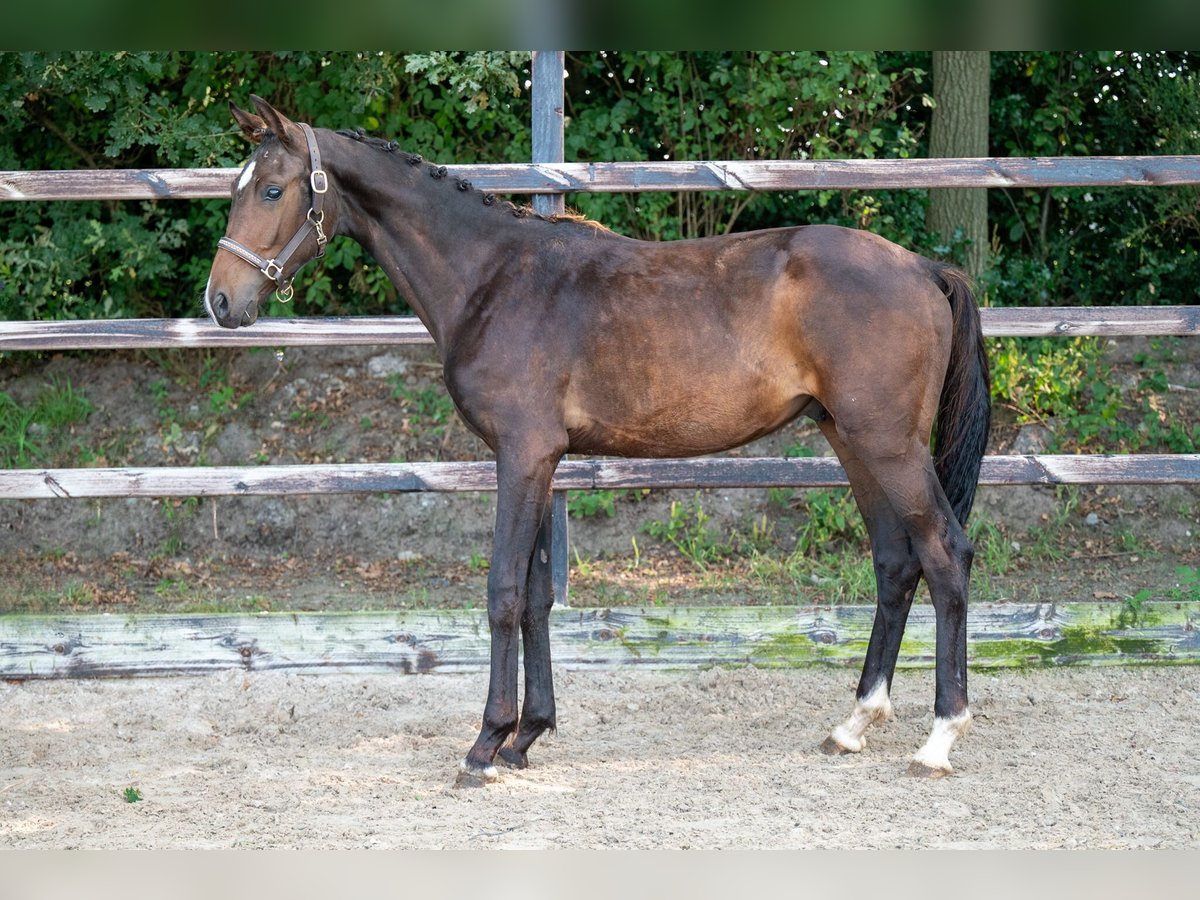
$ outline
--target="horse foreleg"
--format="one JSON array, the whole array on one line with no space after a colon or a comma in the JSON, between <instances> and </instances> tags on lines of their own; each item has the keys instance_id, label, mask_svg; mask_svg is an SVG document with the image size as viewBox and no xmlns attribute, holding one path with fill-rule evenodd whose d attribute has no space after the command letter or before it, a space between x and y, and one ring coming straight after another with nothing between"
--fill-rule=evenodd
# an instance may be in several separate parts
<instances>
[{"instance_id":1,"label":"horse foreleg","mask_svg":"<svg viewBox=\"0 0 1200 900\"><path fill-rule=\"evenodd\" d=\"M515 768L524 768L528 765L527 750L546 729L556 729L556 714L551 662L549 631L549 614L554 601L550 562L550 539L552 528L549 516L544 513L530 566L527 600L521 622L524 659L524 695L518 730L511 744L499 748L498 759Z\"/></svg>"},{"instance_id":2,"label":"horse foreleg","mask_svg":"<svg viewBox=\"0 0 1200 900\"><path fill-rule=\"evenodd\" d=\"M562 450L526 445L517 450L500 449L497 461L497 512L493 551L488 580L488 615L491 639L489 687L480 734L460 766L459 784L477 784L493 780L498 776L492 761L500 747L517 726L518 641L520 625L525 612L534 551L542 521L546 516L550 483Z\"/></svg>"}]
</instances>

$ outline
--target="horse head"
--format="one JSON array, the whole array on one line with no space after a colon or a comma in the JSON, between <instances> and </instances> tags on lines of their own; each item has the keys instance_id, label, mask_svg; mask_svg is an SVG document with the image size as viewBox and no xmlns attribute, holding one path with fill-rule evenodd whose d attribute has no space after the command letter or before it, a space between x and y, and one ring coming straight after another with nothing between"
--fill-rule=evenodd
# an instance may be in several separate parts
<instances>
[{"instance_id":1,"label":"horse head","mask_svg":"<svg viewBox=\"0 0 1200 900\"><path fill-rule=\"evenodd\" d=\"M261 302L274 290L285 303L292 295L292 280L301 266L323 254L326 245L325 196L329 186L314 132L308 125L294 123L259 96L250 97L258 114L248 113L230 102L231 113L248 139L259 145L232 188L232 206L225 235L220 241L205 292L205 308L217 324L230 329L255 323Z\"/></svg>"}]
</instances>

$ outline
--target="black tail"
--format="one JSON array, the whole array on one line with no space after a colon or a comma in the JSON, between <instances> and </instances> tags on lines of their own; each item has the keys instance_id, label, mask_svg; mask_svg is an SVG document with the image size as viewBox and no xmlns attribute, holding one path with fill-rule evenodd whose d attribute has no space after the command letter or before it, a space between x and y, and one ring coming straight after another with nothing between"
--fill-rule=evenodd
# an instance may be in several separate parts
<instances>
[{"instance_id":1,"label":"black tail","mask_svg":"<svg viewBox=\"0 0 1200 900\"><path fill-rule=\"evenodd\" d=\"M953 318L951 351L937 413L934 455L935 470L955 514L964 528L972 506L990 428L990 378L983 342L979 313L968 276L956 267L934 263L933 275L948 298Z\"/></svg>"}]
</instances>

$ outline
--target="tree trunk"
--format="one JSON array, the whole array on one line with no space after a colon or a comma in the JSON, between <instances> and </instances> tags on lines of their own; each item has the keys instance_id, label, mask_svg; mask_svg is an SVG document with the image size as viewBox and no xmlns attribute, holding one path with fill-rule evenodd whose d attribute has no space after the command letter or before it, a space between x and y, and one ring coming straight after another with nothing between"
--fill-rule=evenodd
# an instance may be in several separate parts
<instances>
[{"instance_id":1,"label":"tree trunk","mask_svg":"<svg viewBox=\"0 0 1200 900\"><path fill-rule=\"evenodd\" d=\"M988 138L990 69L990 51L933 51L933 96L936 104L932 112L929 155L934 158L986 157L989 151ZM928 228L950 242L959 230L967 242L963 263L972 276L977 278L987 269L989 244L987 217L987 188L931 189L926 222Z\"/></svg>"}]
</instances>

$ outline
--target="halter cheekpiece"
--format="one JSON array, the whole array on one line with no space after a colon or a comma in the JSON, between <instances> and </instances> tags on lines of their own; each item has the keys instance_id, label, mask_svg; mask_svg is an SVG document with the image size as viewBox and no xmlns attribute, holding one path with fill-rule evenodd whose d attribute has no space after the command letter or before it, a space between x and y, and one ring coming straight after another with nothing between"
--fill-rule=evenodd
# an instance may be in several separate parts
<instances>
[{"instance_id":1,"label":"halter cheekpiece","mask_svg":"<svg viewBox=\"0 0 1200 900\"><path fill-rule=\"evenodd\" d=\"M324 197L329 187L327 173L322 169L319 149L313 130L308 124L300 123L307 144L311 170L309 182L312 193L312 202L305 219L291 239L275 258L269 260L227 236L220 238L217 248L228 251L254 266L263 274L277 285L276 295L281 302L286 303L292 299L294 292L293 284L294 276L285 281L283 273L291 258L311 233L315 234L318 249L315 258L323 257L328 239L323 229L324 216L323 207Z\"/></svg>"}]
</instances>

